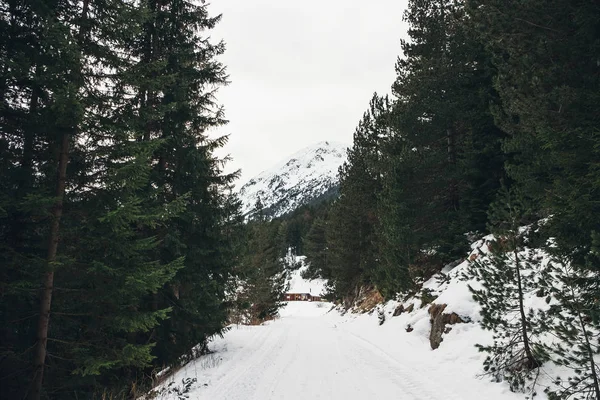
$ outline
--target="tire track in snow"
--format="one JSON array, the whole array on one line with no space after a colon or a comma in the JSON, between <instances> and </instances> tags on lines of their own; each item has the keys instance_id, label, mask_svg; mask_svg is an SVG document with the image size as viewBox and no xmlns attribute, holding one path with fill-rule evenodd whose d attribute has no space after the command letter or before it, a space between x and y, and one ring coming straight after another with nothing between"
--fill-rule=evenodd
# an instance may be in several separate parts
<instances>
[{"instance_id":1,"label":"tire track in snow","mask_svg":"<svg viewBox=\"0 0 600 400\"><path fill-rule=\"evenodd\" d=\"M400 370L405 377L410 380L412 385L429 394L428 399L437 399L437 398L449 400L464 400L467 388L461 388L460 395L453 391L449 391L447 387L441 385L437 387L434 395L428 389L431 385L430 381L426 381L423 377L427 376L431 371L431 367L426 371L418 365L411 364L410 367L393 357L378 345L366 339L347 330L344 330L349 337L360 343L360 345L371 350L387 360ZM436 369L434 374L436 378L443 377L443 383L446 384L451 382L455 379L444 370ZM474 394L474 398L479 398L479 394Z\"/></svg>"},{"instance_id":2,"label":"tire track in snow","mask_svg":"<svg viewBox=\"0 0 600 400\"><path fill-rule=\"evenodd\" d=\"M410 361L397 358L402 355L396 347L391 353L368 339L339 324L332 324L327 318L290 315L267 325L258 327L244 339L245 331L235 338L236 347L223 365L219 375L213 375L214 386L196 390L191 399L215 400L356 400L385 400L389 399L412 400L478 400L484 397L475 388L468 385L469 379L464 379L435 364L435 357L423 352L423 360L409 355Z\"/></svg>"},{"instance_id":3,"label":"tire track in snow","mask_svg":"<svg viewBox=\"0 0 600 400\"><path fill-rule=\"evenodd\" d=\"M260 361L268 356L275 345L277 337L283 333L278 330L274 331L268 326L263 326L259 328L259 335L255 338L260 340L259 344L250 348L244 348L244 357L234 360L236 367L232 368L214 387L210 388L202 394L203 398L214 400L218 399L229 400L247 400L246 394L253 389L252 384L242 381L254 367L255 363ZM243 390L240 390L240 386L243 386Z\"/></svg>"}]
</instances>

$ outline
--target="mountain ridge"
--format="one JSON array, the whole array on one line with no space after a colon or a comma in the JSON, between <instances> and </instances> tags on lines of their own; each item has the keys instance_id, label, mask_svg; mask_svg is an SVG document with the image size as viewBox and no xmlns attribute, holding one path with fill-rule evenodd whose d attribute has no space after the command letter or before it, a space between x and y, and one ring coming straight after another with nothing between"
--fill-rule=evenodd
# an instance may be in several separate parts
<instances>
[{"instance_id":1,"label":"mountain ridge","mask_svg":"<svg viewBox=\"0 0 600 400\"><path fill-rule=\"evenodd\" d=\"M330 141L321 141L298 151L247 181L240 189L238 193L242 203L242 213L252 219L258 199L262 203L264 215L270 218L278 217L290 212L301 206L336 195L339 182L338 168L348 159L346 150L349 146L343 143Z\"/></svg>"}]
</instances>

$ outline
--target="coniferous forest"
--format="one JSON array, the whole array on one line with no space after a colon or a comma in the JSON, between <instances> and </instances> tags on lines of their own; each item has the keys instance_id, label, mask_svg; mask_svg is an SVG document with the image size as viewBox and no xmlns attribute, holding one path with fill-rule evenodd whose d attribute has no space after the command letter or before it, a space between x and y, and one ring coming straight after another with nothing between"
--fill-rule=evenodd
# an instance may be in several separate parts
<instances>
[{"instance_id":1,"label":"coniferous forest","mask_svg":"<svg viewBox=\"0 0 600 400\"><path fill-rule=\"evenodd\" d=\"M228 82L225 67L216 59L224 50L224 43L212 43L205 38L220 18L210 16L204 3L181 1L7 1L0 3L0 137L0 244L1 248L0 369L2 398L133 398L149 386L154 368L176 362L196 345L201 351L208 338L223 331L228 314L224 301L236 257L234 242L239 224L235 199L228 193L236 174L223 174L223 161L215 157L214 150L224 145L227 138L209 138L205 131L226 122L215 98L215 90Z\"/></svg>"},{"instance_id":2,"label":"coniferous forest","mask_svg":"<svg viewBox=\"0 0 600 400\"><path fill-rule=\"evenodd\" d=\"M226 160L214 155L228 140L208 133L227 122L216 91L228 83L226 67L218 60L226 45L208 39L219 19L203 1L171 0L0 0L0 397L8 399L73 398L137 398L153 386L158 371L205 353L210 339L225 332L229 322L258 323L275 317L285 288L285 254L306 254L310 263L307 275L329 279L330 299L350 306L365 288L377 290L387 300L418 291L420 283L467 253L471 242L490 232L497 236L493 262L474 263L473 272L485 287L472 293L482 307L485 327L498 333L495 344L481 349L489 354L484 369L507 376L513 390L523 389L534 370L549 359L573 367L574 379L549 395L555 398L600 398L599 370L593 357L600 352L600 145L600 4L595 0L409 0L404 19L409 25L409 39L401 41L391 96L374 95L356 129L347 161L340 170L339 197L329 202L304 207L278 219L266 218L258 205L253 221L245 221L233 189L238 173L224 173ZM523 313L523 291L533 290L561 301L542 316ZM543 248L555 262L534 279L523 272L540 261L523 255L524 248ZM553 348L535 339L540 332L552 332L565 344ZM520 308L520 319L506 321L501 311ZM577 353L565 353L565 347L577 347Z\"/></svg>"},{"instance_id":3,"label":"coniferous forest","mask_svg":"<svg viewBox=\"0 0 600 400\"><path fill-rule=\"evenodd\" d=\"M600 306L600 168L600 5L597 1L411 0L403 18L409 25L409 40L402 41L391 97L374 95L356 129L348 160L340 170L340 195L323 222L313 226L305 247L313 273L329 279L333 297L350 306L367 287L392 300L399 293L417 293L421 282L468 253L470 243L491 231L497 238L492 262L473 262L472 272L485 287L472 293L482 306L483 326L495 332L495 345L480 349L490 354L484 366L488 373L507 380L514 391L525 389L537 368L547 359L574 369L574 377L568 382L557 382L558 389L547 394L553 398L600 398L597 361ZM525 315L523 303L524 293L535 290L539 297L559 300L541 315ZM530 248L541 248L553 258L550 266L541 271L539 258L522 256ZM535 337L549 332L563 342L553 347L536 341ZM521 310L518 320L508 320L506 313L511 310ZM542 279L523 271L539 270ZM569 347L577 348L576 355L567 355Z\"/></svg>"}]
</instances>

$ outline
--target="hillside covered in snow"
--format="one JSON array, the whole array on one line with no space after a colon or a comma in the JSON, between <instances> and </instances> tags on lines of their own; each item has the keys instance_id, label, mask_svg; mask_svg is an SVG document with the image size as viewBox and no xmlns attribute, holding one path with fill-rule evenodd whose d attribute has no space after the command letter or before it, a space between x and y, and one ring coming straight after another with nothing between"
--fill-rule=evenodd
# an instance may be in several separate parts
<instances>
[{"instance_id":1,"label":"hillside covered in snow","mask_svg":"<svg viewBox=\"0 0 600 400\"><path fill-rule=\"evenodd\" d=\"M318 278L316 279L304 279L302 276L308 267L305 262L307 258L304 256L296 256L295 261L301 265L297 270L290 271L289 277L287 281L287 293L307 293L316 296L324 296L327 291L326 284L327 286L327 280Z\"/></svg>"},{"instance_id":2,"label":"hillside covered in snow","mask_svg":"<svg viewBox=\"0 0 600 400\"><path fill-rule=\"evenodd\" d=\"M243 204L242 210L244 215L251 216L259 199L262 204L264 214L270 217L277 217L287 213L301 206L336 194L339 181L338 176L338 170L347 157L346 150L348 146L346 144L324 141L305 148L301 150L253 178L241 187L239 194Z\"/></svg>"}]
</instances>

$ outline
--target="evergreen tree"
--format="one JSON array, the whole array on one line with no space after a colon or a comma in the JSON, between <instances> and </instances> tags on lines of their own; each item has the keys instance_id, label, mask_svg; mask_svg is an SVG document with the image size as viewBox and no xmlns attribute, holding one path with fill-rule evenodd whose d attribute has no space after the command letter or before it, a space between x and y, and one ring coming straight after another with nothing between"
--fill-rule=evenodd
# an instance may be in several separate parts
<instances>
[{"instance_id":1,"label":"evergreen tree","mask_svg":"<svg viewBox=\"0 0 600 400\"><path fill-rule=\"evenodd\" d=\"M139 372L151 366L155 357L152 352L157 342L148 339L149 334L168 317L171 307L147 309L144 305L148 298L159 291L183 266L183 257L164 264L155 259L159 242L151 231L167 224L185 209L183 200L150 210L142 206L143 201L140 197L151 173L150 152L143 143L131 142L110 147L109 162L104 171L98 171L104 186L80 193L78 199L69 204L69 216L65 221L67 232L63 252L69 255L56 279L55 314L56 325L51 328L52 351L70 362L61 362L60 369L54 370L58 365L51 361L49 381L61 381L61 387L54 389L53 396L61 397L69 393L89 393L125 390L130 382L136 382ZM64 377L63 368L69 368L73 373Z\"/></svg>"},{"instance_id":2,"label":"evergreen tree","mask_svg":"<svg viewBox=\"0 0 600 400\"><path fill-rule=\"evenodd\" d=\"M225 288L229 284L236 256L234 247L237 203L229 197L231 176L221 172L223 162L212 155L227 139L208 140L205 130L225 122L214 100L215 88L227 82L223 66L213 59L223 51L223 44L213 45L202 35L219 20L208 16L206 6L183 2L155 2L101 1L5 2L1 4L0 30L7 35L0 40L0 158L2 181L0 236L3 263L0 317L2 397L21 398L92 396L101 392L117 396L133 395L150 368L173 361L222 330L226 319ZM44 282L39 300L36 295L41 276ZM49 314L57 323L49 323Z\"/></svg>"},{"instance_id":3,"label":"evergreen tree","mask_svg":"<svg viewBox=\"0 0 600 400\"><path fill-rule=\"evenodd\" d=\"M14 331L22 331L24 340L16 339L7 343L10 353L15 350L21 364L19 370L30 374L31 384L25 384L19 379L7 389L36 398L41 397L43 378L50 355L59 357L51 346L62 338L48 336L54 331L50 323L50 314L61 314L51 306L57 280L72 260L62 246L61 239L70 233L63 228L70 217L70 204L77 199L76 189L86 185L93 186L93 169L83 170L79 151L86 136L85 129L98 123L101 117L96 113L104 107L106 99L99 87L109 80L95 69L114 68L118 58L114 49L121 44L123 29L118 34L110 17L103 23L97 22L122 11L126 8L123 3L57 1L53 2L3 3L6 21L10 21L8 31L16 41L3 52L3 82L7 83L3 90L2 108L3 136L15 151L11 157L19 158L24 168L6 183L18 186L19 194L16 202L8 206L3 242L13 250L7 263L8 269L7 285L14 289L19 288L24 301L16 300L17 306L15 310L2 315L9 322L14 311L32 315L31 301L38 302L36 339L31 337L34 324L18 325ZM42 282L38 299L31 295L30 289L39 287L40 277ZM33 355L27 350L19 351L24 342L31 340L26 348L34 349ZM14 266L26 273L11 273ZM31 359L34 369L26 368Z\"/></svg>"},{"instance_id":4,"label":"evergreen tree","mask_svg":"<svg viewBox=\"0 0 600 400\"><path fill-rule=\"evenodd\" d=\"M224 43L211 43L206 33L220 21L220 16L210 17L206 4L175 0L163 2L151 0L140 3L141 12L147 15L142 28L130 46L130 51L140 60L124 74L124 80L136 91L128 109L139 133L138 140L157 144L153 159L154 168L147 190L146 200L148 205L185 201L185 210L157 233L161 243L158 254L162 263L169 263L184 257L184 266L169 284L164 286L153 301L153 308L174 307L170 318L163 321L155 333L158 342L155 351L158 363L172 363L199 343L202 348L211 336L222 333L228 310L223 302L233 266L233 260L228 257L231 244L222 233L227 222L226 193L237 174L223 174L222 161L214 156L214 151L226 143L227 138L209 139L206 130L225 123L222 110L215 102L215 89L228 83L224 67L216 58L224 52Z\"/></svg>"},{"instance_id":5,"label":"evergreen tree","mask_svg":"<svg viewBox=\"0 0 600 400\"><path fill-rule=\"evenodd\" d=\"M328 267L327 254L328 246L326 238L326 221L318 217L313 223L309 231L304 239L305 254L308 261L308 267L305 273L305 278L314 278L321 277L326 279L330 279L330 272Z\"/></svg>"},{"instance_id":6,"label":"evergreen tree","mask_svg":"<svg viewBox=\"0 0 600 400\"><path fill-rule=\"evenodd\" d=\"M570 257L566 255L554 254L542 281L542 288L548 295L548 301L554 298L545 318L548 322L546 329L554 334L559 340L545 346L555 363L565 366L573 370L573 375L565 382L559 379L555 383L557 387L545 390L551 399L565 399L570 398L579 399L600 398L599 373L600 369L594 357L600 352L598 341L600 333L600 325L599 321L600 309L597 302L600 279L598 275L600 262L598 247L599 241L596 235L591 252L584 268L577 268L569 262Z\"/></svg>"},{"instance_id":7,"label":"evergreen tree","mask_svg":"<svg viewBox=\"0 0 600 400\"><path fill-rule=\"evenodd\" d=\"M591 232L600 230L598 203L598 170L595 166L598 155L598 120L597 105L600 100L600 77L598 73L598 22L600 18L600 5L595 1L557 1L550 3L543 1L515 1L475 0L468 3L470 16L482 40L491 54L494 65L498 72L495 83L502 105L496 109L496 122L510 135L504 144L504 150L508 155L507 171L526 195L536 202L540 217L553 216L546 227L558 246L565 246L572 250L577 264L582 265L591 245Z\"/></svg>"},{"instance_id":8,"label":"evergreen tree","mask_svg":"<svg viewBox=\"0 0 600 400\"><path fill-rule=\"evenodd\" d=\"M593 296L597 267L594 262L593 235L599 230L598 209L598 171L596 165L598 144L597 107L600 91L597 58L600 6L595 1L522 2L476 1L469 1L470 19L490 54L498 72L495 84L501 101L495 111L496 123L510 135L503 145L507 158L507 172L521 192L535 205L534 218L548 217L542 229L547 237L553 237L548 252L557 256L544 286L561 304L551 307L556 323L546 327L567 343L551 350L557 352L559 363L571 363L577 371L569 383L559 382L562 388L554 392L555 396L598 396L596 372L592 357L595 307L580 296ZM565 289L563 294L552 288L555 284ZM566 351L567 346L573 346L574 352Z\"/></svg>"},{"instance_id":9,"label":"evergreen tree","mask_svg":"<svg viewBox=\"0 0 600 400\"><path fill-rule=\"evenodd\" d=\"M330 283L336 296L345 298L348 302L353 301L363 285L373 285L373 271L377 268L378 258L378 251L376 239L377 215L377 197L381 189L381 144L387 131L381 122L388 105L387 99L381 98L375 94L371 101L369 110L365 113L354 134L354 143L352 148L348 150L348 160L340 168L340 197L332 206L326 233L330 274Z\"/></svg>"},{"instance_id":10,"label":"evergreen tree","mask_svg":"<svg viewBox=\"0 0 600 400\"><path fill-rule=\"evenodd\" d=\"M529 388L528 380L533 377L533 372L548 358L538 339L542 323L539 315L527 310L524 301L525 296L538 289L537 274L541 267L541 256L526 247L528 230L522 230L524 216L531 212L520 196L514 192L504 188L492 210L491 220L493 224L490 228L496 238L490 244L490 256L474 262L470 269L470 273L482 285L482 289L471 288L475 300L480 303L482 318L481 324L483 328L494 332L494 341L492 345L484 346L478 345L481 351L487 352L488 356L484 363L486 373L492 376L498 381L506 380L513 391L519 391Z\"/></svg>"},{"instance_id":11,"label":"evergreen tree","mask_svg":"<svg viewBox=\"0 0 600 400\"><path fill-rule=\"evenodd\" d=\"M409 269L413 278L427 277L464 253L467 242L465 234L484 231L487 218L487 209L495 196L500 178L503 174L503 159L500 149L500 140L504 135L495 125L488 106L496 97L492 84L493 71L490 67L489 58L481 45L472 34L462 2L441 0L416 0L410 2L404 18L409 23L411 40L402 42L403 56L396 64L397 78L393 86L394 94L397 98L390 119L390 137L385 146L383 190L380 202L383 255L385 264L399 266L403 271L401 280L407 282L406 276ZM390 273L399 272L388 269Z\"/></svg>"},{"instance_id":12,"label":"evergreen tree","mask_svg":"<svg viewBox=\"0 0 600 400\"><path fill-rule=\"evenodd\" d=\"M263 221L261 222L253 222L248 226L247 251L242 269L239 273L244 283L245 294L244 299L248 307L248 318L250 323L255 324L272 319L277 315L279 308L283 305L282 301L286 286L286 280L287 276L282 259L278 234L278 223Z\"/></svg>"}]
</instances>

